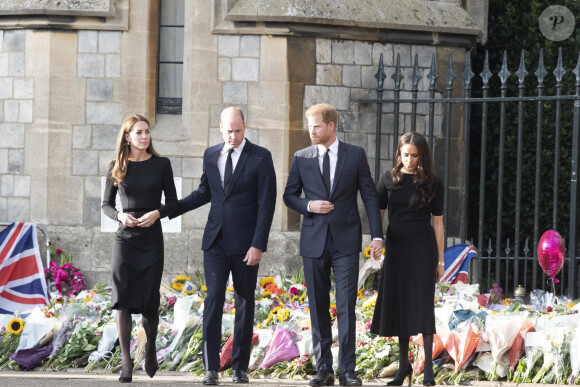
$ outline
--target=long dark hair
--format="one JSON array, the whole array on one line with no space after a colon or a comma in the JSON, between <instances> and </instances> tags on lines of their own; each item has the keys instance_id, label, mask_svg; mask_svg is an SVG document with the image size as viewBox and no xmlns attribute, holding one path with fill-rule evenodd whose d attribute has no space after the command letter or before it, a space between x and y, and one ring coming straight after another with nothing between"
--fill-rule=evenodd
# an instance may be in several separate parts
<instances>
[{"instance_id":1,"label":"long dark hair","mask_svg":"<svg viewBox=\"0 0 580 387\"><path fill-rule=\"evenodd\" d=\"M404 173L402 172L403 164L401 157L401 148L405 145L411 144L416 146L419 153L419 160L413 180L417 190L410 200L410 207L416 209L422 209L428 207L435 194L434 187L436 180L433 170L433 165L428 145L426 139L421 133L415 132L409 132L402 135L399 140L396 155L396 161L395 166L392 170L393 182L394 186L400 186L403 180Z\"/></svg>"},{"instance_id":2,"label":"long dark hair","mask_svg":"<svg viewBox=\"0 0 580 387\"><path fill-rule=\"evenodd\" d=\"M131 132L135 124L142 121L147 123L150 128L149 120L145 117L139 114L133 114L125 119L118 133L115 153L116 155L111 173L111 178L115 186L122 183L127 173L129 161L130 151L129 143L125 139L125 135ZM153 146L153 141L151 137L148 148L146 150L147 153L157 156L160 156L155 150Z\"/></svg>"}]
</instances>

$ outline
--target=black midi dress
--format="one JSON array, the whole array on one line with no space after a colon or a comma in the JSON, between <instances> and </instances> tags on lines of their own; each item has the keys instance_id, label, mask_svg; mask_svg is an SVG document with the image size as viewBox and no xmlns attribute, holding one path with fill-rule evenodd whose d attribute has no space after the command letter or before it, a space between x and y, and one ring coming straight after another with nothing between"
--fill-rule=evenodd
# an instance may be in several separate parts
<instances>
[{"instance_id":1,"label":"black midi dress","mask_svg":"<svg viewBox=\"0 0 580 387\"><path fill-rule=\"evenodd\" d=\"M170 160L164 157L153 156L146 160L138 162L129 162L127 173L122 183L115 187L110 177L111 165L107 177L102 206L104 214L116 221L119 211L115 206L115 199L118 191L121 201L122 211L138 218L150 211L159 210L161 217L149 227L125 227L120 221L112 249L112 290L111 309L127 308L131 313L152 316L157 316L160 302L160 288L164 262L164 247L162 229L160 219L171 214L177 209L178 203ZM161 206L162 192L165 196L165 205Z\"/></svg>"},{"instance_id":2,"label":"black midi dress","mask_svg":"<svg viewBox=\"0 0 580 387\"><path fill-rule=\"evenodd\" d=\"M418 210L409 207L410 200L417 189L413 181L414 175L405 173L401 185L393 187L391 171L381 175L378 187L380 209L387 209L389 222L386 233L385 258L374 314L371 326L371 332L383 336L395 336L406 337L420 333L427 334L435 334L434 293L438 260L438 250L434 231L431 222L431 215L439 216L443 214L443 186L438 179L434 185L435 195L428 207Z\"/></svg>"}]
</instances>

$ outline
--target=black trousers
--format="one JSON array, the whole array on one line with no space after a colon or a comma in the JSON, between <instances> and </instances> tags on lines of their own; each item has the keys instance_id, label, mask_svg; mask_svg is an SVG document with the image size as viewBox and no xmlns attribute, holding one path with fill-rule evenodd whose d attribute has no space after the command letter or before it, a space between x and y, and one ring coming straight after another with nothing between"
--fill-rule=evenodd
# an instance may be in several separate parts
<instances>
[{"instance_id":1,"label":"black trousers","mask_svg":"<svg viewBox=\"0 0 580 387\"><path fill-rule=\"evenodd\" d=\"M311 318L313 347L318 371L332 371L333 360L331 352L332 338L331 319L329 310L331 283L330 274L333 270L336 287L336 301L339 337L339 371L343 373L349 370L354 370L356 365L355 349L356 341L356 320L355 307L357 299L357 290L359 263L359 254L341 254L336 248L329 229L325 243L324 254L320 257L303 257L304 271Z\"/></svg>"},{"instance_id":2,"label":"black trousers","mask_svg":"<svg viewBox=\"0 0 580 387\"><path fill-rule=\"evenodd\" d=\"M217 239L208 250L204 251L204 268L207 290L207 294L204 302L203 321L203 349L205 369L219 371L220 367L221 333L223 310L227 282L231 271L234 284L235 302L235 315L234 336L232 356L232 369L246 371L249 365L255 311L254 294L257 280L258 266L248 266L243 260L246 255L229 255L225 247L227 243L220 234Z\"/></svg>"}]
</instances>

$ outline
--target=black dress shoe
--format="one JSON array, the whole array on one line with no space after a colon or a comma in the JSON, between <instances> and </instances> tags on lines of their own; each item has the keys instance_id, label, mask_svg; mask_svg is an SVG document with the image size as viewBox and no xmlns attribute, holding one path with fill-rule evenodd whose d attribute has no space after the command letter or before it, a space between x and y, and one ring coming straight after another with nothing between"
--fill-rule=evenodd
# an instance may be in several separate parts
<instances>
[{"instance_id":1,"label":"black dress shoe","mask_svg":"<svg viewBox=\"0 0 580 387\"><path fill-rule=\"evenodd\" d=\"M340 374L340 385L343 386L361 386L362 382L360 378L358 378L353 370L350 370Z\"/></svg>"},{"instance_id":2,"label":"black dress shoe","mask_svg":"<svg viewBox=\"0 0 580 387\"><path fill-rule=\"evenodd\" d=\"M318 372L315 378L311 379L309 383L310 386L333 386L334 384L334 374L333 372L323 371L318 371Z\"/></svg>"},{"instance_id":3,"label":"black dress shoe","mask_svg":"<svg viewBox=\"0 0 580 387\"><path fill-rule=\"evenodd\" d=\"M233 375L233 380L232 378L233 383L248 383L249 381L249 379L245 371L239 370L234 370Z\"/></svg>"},{"instance_id":4,"label":"black dress shoe","mask_svg":"<svg viewBox=\"0 0 580 387\"><path fill-rule=\"evenodd\" d=\"M205 376L201 383L204 385L217 385L219 380L217 372L214 370L207 370L205 374Z\"/></svg>"}]
</instances>

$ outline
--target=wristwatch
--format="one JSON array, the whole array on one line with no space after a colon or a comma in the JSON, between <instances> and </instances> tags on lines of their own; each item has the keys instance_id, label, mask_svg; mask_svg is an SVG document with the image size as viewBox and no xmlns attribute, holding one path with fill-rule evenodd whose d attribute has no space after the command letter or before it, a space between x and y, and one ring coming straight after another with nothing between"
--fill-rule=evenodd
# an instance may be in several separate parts
<instances>
[{"instance_id":1,"label":"wristwatch","mask_svg":"<svg viewBox=\"0 0 580 387\"><path fill-rule=\"evenodd\" d=\"M440 266L444 266L444 261L439 261L438 264Z\"/></svg>"}]
</instances>

